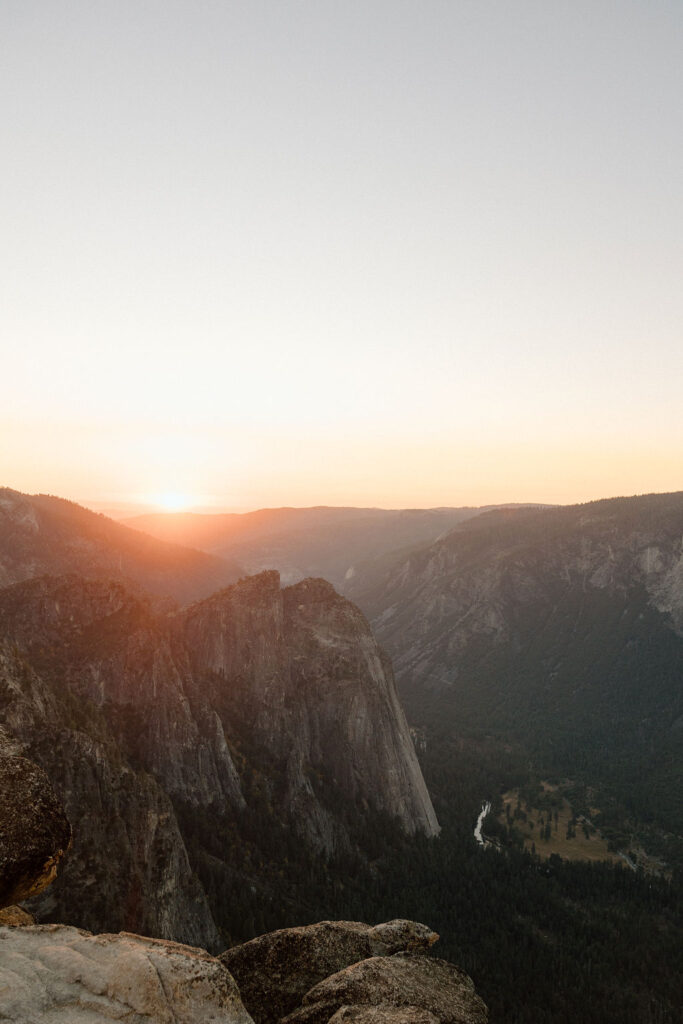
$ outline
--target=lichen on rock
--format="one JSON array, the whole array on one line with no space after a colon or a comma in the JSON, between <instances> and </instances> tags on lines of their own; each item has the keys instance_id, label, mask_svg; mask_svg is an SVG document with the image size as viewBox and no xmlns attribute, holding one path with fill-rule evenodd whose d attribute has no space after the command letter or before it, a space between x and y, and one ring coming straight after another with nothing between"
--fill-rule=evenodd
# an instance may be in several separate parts
<instances>
[{"instance_id":1,"label":"lichen on rock","mask_svg":"<svg viewBox=\"0 0 683 1024\"><path fill-rule=\"evenodd\" d=\"M20 927L35 924L35 918L19 906L13 905L0 910L0 926L11 927Z\"/></svg>"}]
</instances>

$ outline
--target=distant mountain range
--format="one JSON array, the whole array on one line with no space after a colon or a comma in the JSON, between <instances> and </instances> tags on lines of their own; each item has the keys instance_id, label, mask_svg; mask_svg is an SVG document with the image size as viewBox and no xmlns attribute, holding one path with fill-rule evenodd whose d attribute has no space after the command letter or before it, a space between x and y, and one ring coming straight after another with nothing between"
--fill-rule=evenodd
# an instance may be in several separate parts
<instances>
[{"instance_id":1,"label":"distant mountain range","mask_svg":"<svg viewBox=\"0 0 683 1024\"><path fill-rule=\"evenodd\" d=\"M323 577L343 592L354 575L358 564L375 560L391 553L434 541L460 523L487 510L481 507L386 510L373 508L328 507L264 509L248 513L206 514L179 513L146 515L126 520L127 525L143 531L165 541L189 546L241 564L249 574L275 567L286 582L292 583L306 577Z\"/></svg>"}]
</instances>

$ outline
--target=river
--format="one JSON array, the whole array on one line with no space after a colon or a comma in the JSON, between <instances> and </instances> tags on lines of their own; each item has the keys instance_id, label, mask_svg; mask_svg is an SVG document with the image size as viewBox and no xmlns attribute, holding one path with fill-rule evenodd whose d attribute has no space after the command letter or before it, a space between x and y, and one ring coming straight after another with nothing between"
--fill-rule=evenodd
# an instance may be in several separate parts
<instances>
[{"instance_id":1,"label":"river","mask_svg":"<svg viewBox=\"0 0 683 1024\"><path fill-rule=\"evenodd\" d=\"M478 844L482 846L486 846L487 842L482 835L482 826L484 820L491 810L491 802L487 801L483 805L478 817L474 832L474 836Z\"/></svg>"}]
</instances>

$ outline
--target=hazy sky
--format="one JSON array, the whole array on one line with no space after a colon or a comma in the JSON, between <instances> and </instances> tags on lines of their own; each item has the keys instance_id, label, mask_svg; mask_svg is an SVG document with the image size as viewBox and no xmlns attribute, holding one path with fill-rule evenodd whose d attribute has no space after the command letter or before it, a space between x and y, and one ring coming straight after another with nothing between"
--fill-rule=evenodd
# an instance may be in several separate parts
<instances>
[{"instance_id":1,"label":"hazy sky","mask_svg":"<svg viewBox=\"0 0 683 1024\"><path fill-rule=\"evenodd\" d=\"M0 484L84 500L136 502L175 492L196 504L232 508L287 504L443 505L518 500L561 501L683 487L683 5L680 0L442 0L241 0L86 0L0 0L2 162Z\"/></svg>"}]
</instances>

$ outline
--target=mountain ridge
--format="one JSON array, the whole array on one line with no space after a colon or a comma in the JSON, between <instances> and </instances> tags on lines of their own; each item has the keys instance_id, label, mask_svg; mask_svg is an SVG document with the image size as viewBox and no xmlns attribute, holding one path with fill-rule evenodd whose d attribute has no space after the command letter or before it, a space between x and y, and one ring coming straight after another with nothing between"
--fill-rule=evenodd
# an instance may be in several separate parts
<instances>
[{"instance_id":1,"label":"mountain ridge","mask_svg":"<svg viewBox=\"0 0 683 1024\"><path fill-rule=\"evenodd\" d=\"M276 567L288 584L307 577L324 577L345 593L346 581L353 573L355 564L399 548L434 540L462 520L480 513L481 509L467 506L424 509L393 509L329 506L316 506L307 508L284 507L279 509L263 509L247 513L204 514L184 513L168 513L139 516L126 521L129 525L164 539L188 544L214 554L235 559L244 565L250 574Z\"/></svg>"},{"instance_id":2,"label":"mountain ridge","mask_svg":"<svg viewBox=\"0 0 683 1024\"><path fill-rule=\"evenodd\" d=\"M143 534L68 500L49 495L26 495L8 488L0 488L0 587L39 575L77 572L85 576L97 576L124 580L130 586L149 591L160 597L187 603L235 581L243 572L241 566L196 550L167 543Z\"/></svg>"},{"instance_id":3,"label":"mountain ridge","mask_svg":"<svg viewBox=\"0 0 683 1024\"><path fill-rule=\"evenodd\" d=\"M424 547L372 577L356 578L350 595L363 608L393 660L401 694L412 722L442 730L476 729L525 743L544 771L609 784L604 799L618 797L627 812L681 834L683 823L675 802L683 784L683 756L674 726L683 712L680 688L683 658L683 491L669 494L612 499L542 511L491 512L461 524L435 544Z\"/></svg>"}]
</instances>

